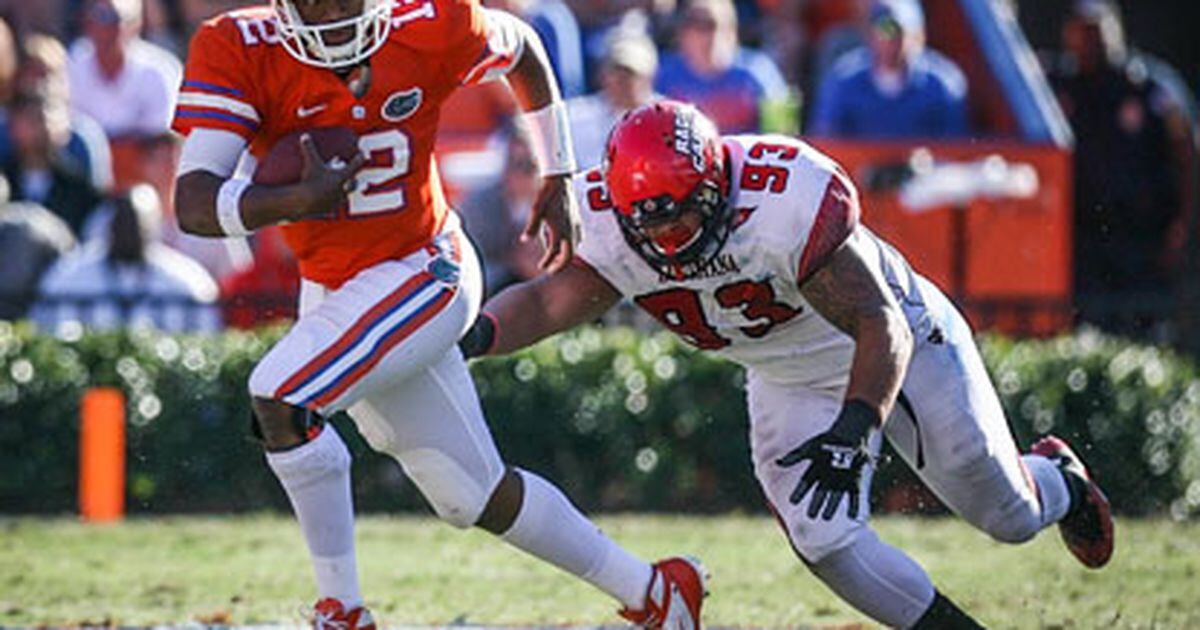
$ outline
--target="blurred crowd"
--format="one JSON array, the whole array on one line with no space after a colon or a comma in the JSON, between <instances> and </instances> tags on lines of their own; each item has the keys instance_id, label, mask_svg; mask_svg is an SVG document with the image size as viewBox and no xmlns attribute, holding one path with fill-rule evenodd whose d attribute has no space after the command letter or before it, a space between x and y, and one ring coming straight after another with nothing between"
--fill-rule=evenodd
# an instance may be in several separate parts
<instances>
[{"instance_id":1,"label":"blurred crowd","mask_svg":"<svg viewBox=\"0 0 1200 630\"><path fill-rule=\"evenodd\" d=\"M290 315L299 280L278 234L266 229L249 241L199 239L178 232L171 207L173 178L180 140L168 131L189 36L204 19L251 2L212 0L0 0L0 240L5 262L0 269L0 318L30 317L50 329L77 322L99 327L141 322L173 330L210 330L226 326L250 326ZM990 135L971 108L971 87L959 65L927 43L926 16L919 0L483 0L527 19L542 38L568 103L578 161L584 168L599 165L608 128L626 111L661 95L694 102L717 122L723 133L776 132L829 138L951 140ZM1045 53L1042 65L1075 132L1077 291L1087 295L1169 282L1187 247L1189 209L1197 197L1196 184L1186 175L1195 164L1193 91L1165 63L1136 51L1125 39L1117 6L1104 0L1079 0L1065 17L1060 48ZM444 107L438 153L443 175L483 256L489 292L536 273L537 244L517 241L540 183L528 141L516 120L516 103L501 85L463 89Z\"/></svg>"}]
</instances>

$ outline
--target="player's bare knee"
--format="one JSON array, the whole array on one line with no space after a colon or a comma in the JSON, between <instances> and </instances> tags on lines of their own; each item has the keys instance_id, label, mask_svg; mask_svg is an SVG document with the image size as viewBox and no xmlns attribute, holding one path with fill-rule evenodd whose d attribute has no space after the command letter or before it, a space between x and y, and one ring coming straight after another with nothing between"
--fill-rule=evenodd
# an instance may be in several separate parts
<instances>
[{"instance_id":1,"label":"player's bare knee","mask_svg":"<svg viewBox=\"0 0 1200 630\"><path fill-rule=\"evenodd\" d=\"M473 476L449 456L435 449L423 448L403 452L399 458L407 475L421 491L440 519L457 528L470 528L478 522L489 500L494 483L488 483Z\"/></svg>"},{"instance_id":2,"label":"player's bare knee","mask_svg":"<svg viewBox=\"0 0 1200 630\"><path fill-rule=\"evenodd\" d=\"M303 428L296 420L297 408L279 401L263 398L253 398L251 402L258 433L266 450L281 450L295 447L301 444L307 439Z\"/></svg>"},{"instance_id":3,"label":"player's bare knee","mask_svg":"<svg viewBox=\"0 0 1200 630\"><path fill-rule=\"evenodd\" d=\"M521 510L524 500L524 483L520 474L515 469L509 468L492 493L487 504L476 525L482 529L498 535L502 534L511 528Z\"/></svg>"}]
</instances>

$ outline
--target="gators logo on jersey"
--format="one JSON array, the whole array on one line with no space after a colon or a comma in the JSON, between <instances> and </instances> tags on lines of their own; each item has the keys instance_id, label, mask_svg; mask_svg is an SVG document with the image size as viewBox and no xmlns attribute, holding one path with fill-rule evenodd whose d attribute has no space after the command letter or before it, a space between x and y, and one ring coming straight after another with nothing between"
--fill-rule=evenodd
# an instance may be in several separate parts
<instances>
[{"instance_id":1,"label":"gators logo on jersey","mask_svg":"<svg viewBox=\"0 0 1200 630\"><path fill-rule=\"evenodd\" d=\"M385 102L382 108L381 114L384 119L393 122L398 122L407 118L417 111L422 102L422 91L419 87L392 94Z\"/></svg>"}]
</instances>

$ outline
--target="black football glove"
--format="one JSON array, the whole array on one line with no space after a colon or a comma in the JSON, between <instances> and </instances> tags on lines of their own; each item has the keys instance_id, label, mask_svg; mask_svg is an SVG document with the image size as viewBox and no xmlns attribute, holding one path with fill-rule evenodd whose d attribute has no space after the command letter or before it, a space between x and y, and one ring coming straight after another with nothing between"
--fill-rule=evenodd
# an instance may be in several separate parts
<instances>
[{"instance_id":1,"label":"black football glove","mask_svg":"<svg viewBox=\"0 0 1200 630\"><path fill-rule=\"evenodd\" d=\"M776 464L783 467L791 467L808 460L809 466L788 499L793 504L799 504L810 491L814 490L807 512L808 517L814 519L819 516L825 520L832 520L844 496L849 498L847 515L851 518L857 518L860 506L860 485L863 467L873 459L866 442L871 429L880 424L878 413L870 406L860 400L849 400L844 405L837 419L829 430L810 439L777 460Z\"/></svg>"},{"instance_id":2,"label":"black football glove","mask_svg":"<svg viewBox=\"0 0 1200 630\"><path fill-rule=\"evenodd\" d=\"M484 355L490 351L495 343L495 335L496 329L494 316L486 312L481 312L472 325L458 342L458 346L466 359Z\"/></svg>"}]
</instances>

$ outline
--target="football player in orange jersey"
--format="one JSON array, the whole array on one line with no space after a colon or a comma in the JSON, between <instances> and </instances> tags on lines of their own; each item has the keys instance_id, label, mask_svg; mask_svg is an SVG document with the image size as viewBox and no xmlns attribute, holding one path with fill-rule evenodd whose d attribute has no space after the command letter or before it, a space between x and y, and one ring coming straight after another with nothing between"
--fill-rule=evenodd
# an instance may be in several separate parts
<instances>
[{"instance_id":1,"label":"football player in orange jersey","mask_svg":"<svg viewBox=\"0 0 1200 630\"><path fill-rule=\"evenodd\" d=\"M509 82L531 128L544 182L525 233L531 237L544 228L548 245L543 267L558 270L572 257L577 226L569 182L574 166L565 111L541 44L528 26L510 14L481 8L476 0L273 0L271 5L226 13L202 25L193 38L173 128L186 138L177 181L177 210L184 231L214 237L236 237L278 223L298 260L303 280L299 320L259 363L249 379L255 428L265 446L267 461L289 496L309 548L319 593L313 621L317 627L373 628L374 622L364 606L355 563L349 453L335 429L320 418L345 409L373 448L393 456L443 519L457 527L477 526L587 581L621 601L626 615L648 627L698 627L703 575L694 562L676 558L651 565L628 554L587 521L558 489L535 474L505 466L493 443L465 362L455 343L478 313L481 293L479 264L442 192L432 151L441 103L457 86L504 77ZM253 184L243 176L280 138L319 127L348 127L357 134L359 153L347 163L323 162L311 137L301 136L302 170L298 183L282 185Z\"/></svg>"}]
</instances>

